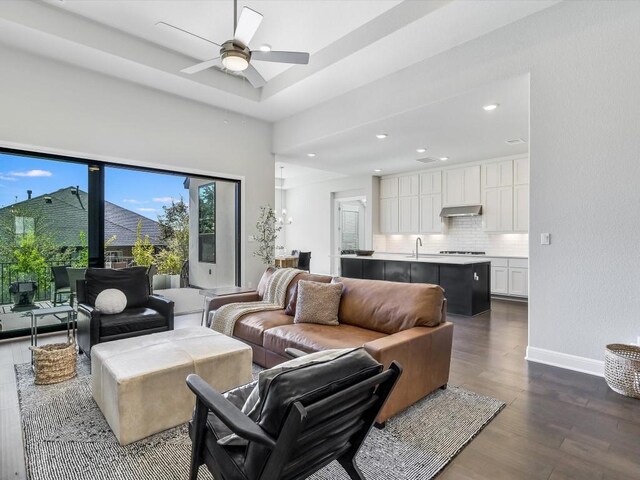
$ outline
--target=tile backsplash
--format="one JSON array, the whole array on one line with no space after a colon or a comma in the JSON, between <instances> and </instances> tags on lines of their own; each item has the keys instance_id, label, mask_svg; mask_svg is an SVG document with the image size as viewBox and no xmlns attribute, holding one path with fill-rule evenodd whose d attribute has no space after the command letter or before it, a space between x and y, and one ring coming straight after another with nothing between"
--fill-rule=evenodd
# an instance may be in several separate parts
<instances>
[{"instance_id":1,"label":"tile backsplash","mask_svg":"<svg viewBox=\"0 0 640 480\"><path fill-rule=\"evenodd\" d=\"M403 234L373 235L373 247L377 252L398 253L412 253L415 248L416 237L421 237L423 245L420 250L425 253L436 253L441 250L484 251L489 255L504 256L519 256L528 257L528 233L520 233L490 234L482 230L482 217L454 217L448 219L448 233L440 234L407 235Z\"/></svg>"}]
</instances>

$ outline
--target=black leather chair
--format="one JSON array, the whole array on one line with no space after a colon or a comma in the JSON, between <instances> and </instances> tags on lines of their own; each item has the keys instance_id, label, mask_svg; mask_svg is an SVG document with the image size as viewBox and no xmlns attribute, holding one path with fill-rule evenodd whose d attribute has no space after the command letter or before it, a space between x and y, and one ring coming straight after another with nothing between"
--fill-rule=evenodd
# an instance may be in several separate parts
<instances>
[{"instance_id":1,"label":"black leather chair","mask_svg":"<svg viewBox=\"0 0 640 480\"><path fill-rule=\"evenodd\" d=\"M78 347L89 356L92 346L99 343L170 330L174 329L174 302L162 297L149 294L149 284L146 267L134 267L122 269L87 268L84 280L77 280L77 299L78 303L77 322ZM127 306L123 312L116 314L104 314L94 307L98 294L104 290L112 288L121 290L127 296Z\"/></svg>"},{"instance_id":2,"label":"black leather chair","mask_svg":"<svg viewBox=\"0 0 640 480\"><path fill-rule=\"evenodd\" d=\"M401 367L394 362L387 371L361 348L343 354L335 359L294 367L259 379L260 405L245 415L240 409L257 382L230 391L221 395L195 374L189 375L186 383L197 396L196 407L189 429L193 444L190 479L197 480L199 466L205 464L216 480L302 480L337 459L352 480L365 479L355 462L355 457L401 373Z\"/></svg>"},{"instance_id":3,"label":"black leather chair","mask_svg":"<svg viewBox=\"0 0 640 480\"><path fill-rule=\"evenodd\" d=\"M304 270L310 272L310 266L311 252L299 252L297 269Z\"/></svg>"}]
</instances>

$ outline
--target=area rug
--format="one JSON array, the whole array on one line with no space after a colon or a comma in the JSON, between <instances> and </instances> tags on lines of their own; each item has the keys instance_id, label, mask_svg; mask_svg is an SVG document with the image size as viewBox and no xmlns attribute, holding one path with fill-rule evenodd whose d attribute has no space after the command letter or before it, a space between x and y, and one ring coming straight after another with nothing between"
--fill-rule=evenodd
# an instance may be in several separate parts
<instances>
[{"instance_id":1,"label":"area rug","mask_svg":"<svg viewBox=\"0 0 640 480\"><path fill-rule=\"evenodd\" d=\"M120 446L92 397L88 361L79 361L77 378L56 385L35 386L30 364L16 365L16 372L24 437L26 469L29 480L66 480L72 478L89 478L95 480L181 480L188 477L191 444L185 424L124 447ZM455 387L437 391L387 422L383 430L372 430L356 459L367 480L428 480L437 475L465 445L469 443L504 406L504 402ZM309 478L313 480L336 480L349 478L335 461ZM212 480L209 472L202 466L198 480Z\"/></svg>"}]
</instances>

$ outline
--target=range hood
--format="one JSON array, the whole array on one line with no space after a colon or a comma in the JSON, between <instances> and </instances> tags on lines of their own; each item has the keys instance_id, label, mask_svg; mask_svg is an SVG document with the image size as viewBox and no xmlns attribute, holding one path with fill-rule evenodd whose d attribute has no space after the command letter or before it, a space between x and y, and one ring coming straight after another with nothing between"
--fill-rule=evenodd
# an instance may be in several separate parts
<instances>
[{"instance_id":1,"label":"range hood","mask_svg":"<svg viewBox=\"0 0 640 480\"><path fill-rule=\"evenodd\" d=\"M455 217L470 216L478 216L482 214L482 205L473 205L471 206L445 207L441 210L440 217L445 218Z\"/></svg>"}]
</instances>

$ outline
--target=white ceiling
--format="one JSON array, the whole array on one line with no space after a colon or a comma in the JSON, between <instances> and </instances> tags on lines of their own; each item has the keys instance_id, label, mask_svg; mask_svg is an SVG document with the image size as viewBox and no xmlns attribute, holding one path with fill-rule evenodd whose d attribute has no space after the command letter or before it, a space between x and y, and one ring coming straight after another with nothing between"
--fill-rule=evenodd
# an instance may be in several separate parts
<instances>
[{"instance_id":1,"label":"white ceiling","mask_svg":"<svg viewBox=\"0 0 640 480\"><path fill-rule=\"evenodd\" d=\"M228 39L232 32L232 0L63 0L1 0L0 5L0 42L68 63L205 103L270 121L277 121L310 108L432 57L555 4L559 0L368 0L242 0L239 6L246 5L264 14L265 18L252 46L267 42L277 49L310 51L310 65L282 66L260 62L258 69L270 80L264 88L254 90L244 79L213 69L193 75L180 74L181 69L212 55L207 47L155 27L157 21L170 22L218 42Z\"/></svg>"},{"instance_id":2,"label":"white ceiling","mask_svg":"<svg viewBox=\"0 0 640 480\"><path fill-rule=\"evenodd\" d=\"M219 44L233 37L233 0L218 0L214 1L192 0L169 1L163 0L130 0L124 1L104 0L76 1L44 0L54 6L184 54L196 60L206 60L220 55L216 47L183 34L156 27L156 23L161 21L169 23ZM241 0L238 4L238 16L243 6L251 8L265 16L250 46L254 50L264 43L271 45L274 50L305 51L314 54L325 47L398 4L402 0L378 0L370 2L334 0ZM265 79L269 80L288 69L291 65L262 62L256 62L256 67Z\"/></svg>"},{"instance_id":3,"label":"white ceiling","mask_svg":"<svg viewBox=\"0 0 640 480\"><path fill-rule=\"evenodd\" d=\"M0 42L26 51L207 104L277 123L306 110L321 108L326 102L394 75L559 2L551 0L240 0L239 11L244 4L265 15L251 48L267 42L276 50L297 50L311 52L310 64L291 66L256 61L256 67L269 80L266 86L256 90L241 78L212 69L191 76L179 72L183 68L218 54L205 43L154 26L159 21L171 23L219 43L232 36L232 0L0 0ZM380 121L378 112L384 110L384 94L375 95L362 109L373 119L325 138L318 134L306 143L285 151L275 151L277 161L287 163L285 187L340 175L370 174L377 167L385 174L427 167L414 161L420 156L450 156L447 164L524 153L529 145L508 146L504 141L513 137L528 140L528 78L511 79L429 105L416 105L414 109ZM502 106L490 115L480 107L487 102L498 102ZM390 136L379 142L374 134L384 130ZM421 145L429 149L421 155L414 151ZM318 154L313 160L305 155L312 151Z\"/></svg>"},{"instance_id":4,"label":"white ceiling","mask_svg":"<svg viewBox=\"0 0 640 480\"><path fill-rule=\"evenodd\" d=\"M299 146L294 150L277 153L277 159L288 164L328 170L346 175L361 175L372 174L374 169L382 169L381 175L428 168L435 165L447 165L526 153L528 149L529 129L529 75L524 75L491 84L446 100L418 107L402 114L352 129ZM449 160L425 164L416 160L427 157L449 157ZM494 103L500 104L496 110L488 112L481 107ZM505 140L522 138L526 143L510 145ZM385 133L389 136L382 140L376 138L376 133ZM415 152L419 148L427 148L425 153ZM311 151L317 155L312 158L307 156Z\"/></svg>"}]
</instances>

